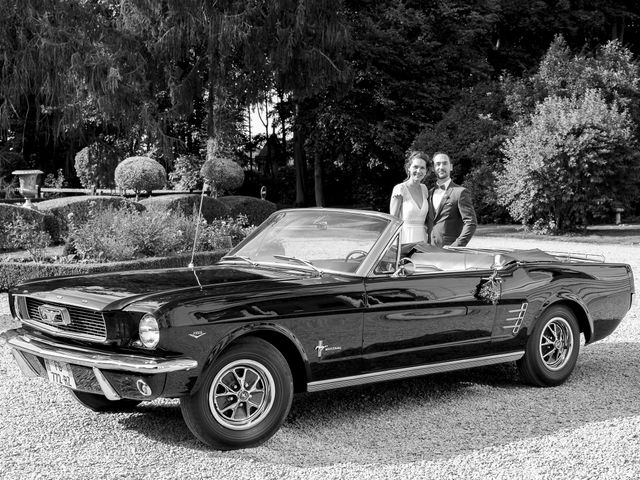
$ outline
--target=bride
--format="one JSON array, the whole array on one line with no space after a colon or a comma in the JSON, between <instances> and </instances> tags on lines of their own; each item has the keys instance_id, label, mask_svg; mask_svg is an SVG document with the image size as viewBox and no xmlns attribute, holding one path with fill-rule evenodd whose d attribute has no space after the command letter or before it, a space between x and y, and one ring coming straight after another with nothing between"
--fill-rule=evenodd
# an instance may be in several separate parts
<instances>
[{"instance_id":1,"label":"bride","mask_svg":"<svg viewBox=\"0 0 640 480\"><path fill-rule=\"evenodd\" d=\"M423 183L427 173L427 156L421 152L412 152L405 163L405 168L407 175L405 181L394 186L390 202L390 213L403 220L401 236L401 243L427 242L426 219L429 207L428 194L428 189Z\"/></svg>"}]
</instances>

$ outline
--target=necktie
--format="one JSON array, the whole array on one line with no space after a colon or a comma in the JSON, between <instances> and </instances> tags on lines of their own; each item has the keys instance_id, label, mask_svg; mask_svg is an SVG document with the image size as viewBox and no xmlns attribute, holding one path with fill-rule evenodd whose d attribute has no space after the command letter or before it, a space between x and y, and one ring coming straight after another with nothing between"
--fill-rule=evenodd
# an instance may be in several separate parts
<instances>
[{"instance_id":1,"label":"necktie","mask_svg":"<svg viewBox=\"0 0 640 480\"><path fill-rule=\"evenodd\" d=\"M442 190L446 190L446 188L445 184L441 184L443 185L437 185L436 188L438 188Z\"/></svg>"}]
</instances>

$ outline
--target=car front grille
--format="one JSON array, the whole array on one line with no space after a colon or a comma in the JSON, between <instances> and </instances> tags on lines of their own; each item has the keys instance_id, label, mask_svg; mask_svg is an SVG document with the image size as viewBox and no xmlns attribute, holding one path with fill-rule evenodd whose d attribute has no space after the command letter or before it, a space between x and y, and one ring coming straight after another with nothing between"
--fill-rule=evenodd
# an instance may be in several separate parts
<instances>
[{"instance_id":1,"label":"car front grille","mask_svg":"<svg viewBox=\"0 0 640 480\"><path fill-rule=\"evenodd\" d=\"M43 301L35 298L25 297L20 309L20 312L23 319L32 325L42 328L43 330L65 336L97 341L105 341L107 337L107 330L105 321L103 315L99 312L85 308L57 303ZM67 324L53 323L42 318L41 314L40 307L45 306L64 309L68 312L68 320Z\"/></svg>"}]
</instances>

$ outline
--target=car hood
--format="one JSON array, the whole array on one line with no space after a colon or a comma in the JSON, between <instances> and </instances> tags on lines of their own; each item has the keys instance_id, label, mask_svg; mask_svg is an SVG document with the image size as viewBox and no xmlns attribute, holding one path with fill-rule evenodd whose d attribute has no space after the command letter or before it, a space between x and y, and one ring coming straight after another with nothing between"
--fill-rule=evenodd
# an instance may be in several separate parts
<instances>
[{"instance_id":1,"label":"car hood","mask_svg":"<svg viewBox=\"0 0 640 480\"><path fill-rule=\"evenodd\" d=\"M270 284L274 289L279 284L290 282L297 284L299 280L317 277L315 273L295 269L224 265L215 265L206 267L147 270L47 278L29 281L14 287L11 294L34 297L47 302L60 303L98 310L119 310L135 302L139 306L145 305L149 309L154 309L175 299L189 296L212 295L220 295L231 292L237 293L239 289L245 293L254 290L266 290Z\"/></svg>"}]
</instances>

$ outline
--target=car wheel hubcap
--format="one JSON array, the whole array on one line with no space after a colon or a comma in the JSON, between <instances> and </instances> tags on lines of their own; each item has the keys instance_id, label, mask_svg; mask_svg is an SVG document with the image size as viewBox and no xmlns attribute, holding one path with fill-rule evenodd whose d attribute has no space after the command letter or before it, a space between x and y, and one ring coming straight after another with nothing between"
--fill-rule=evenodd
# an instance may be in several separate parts
<instances>
[{"instance_id":1,"label":"car wheel hubcap","mask_svg":"<svg viewBox=\"0 0 640 480\"><path fill-rule=\"evenodd\" d=\"M213 381L209 397L209 407L214 417L221 425L234 430L243 430L253 427L264 419L272 408L274 400L275 385L272 375L261 363L246 359L230 363L217 373Z\"/></svg>"},{"instance_id":2,"label":"car wheel hubcap","mask_svg":"<svg viewBox=\"0 0 640 480\"><path fill-rule=\"evenodd\" d=\"M574 339L572 330L568 322L563 317L555 317L548 321L543 330L540 339L539 352L542 360L547 368L554 371L559 370L565 366L571 357L574 346Z\"/></svg>"}]
</instances>

